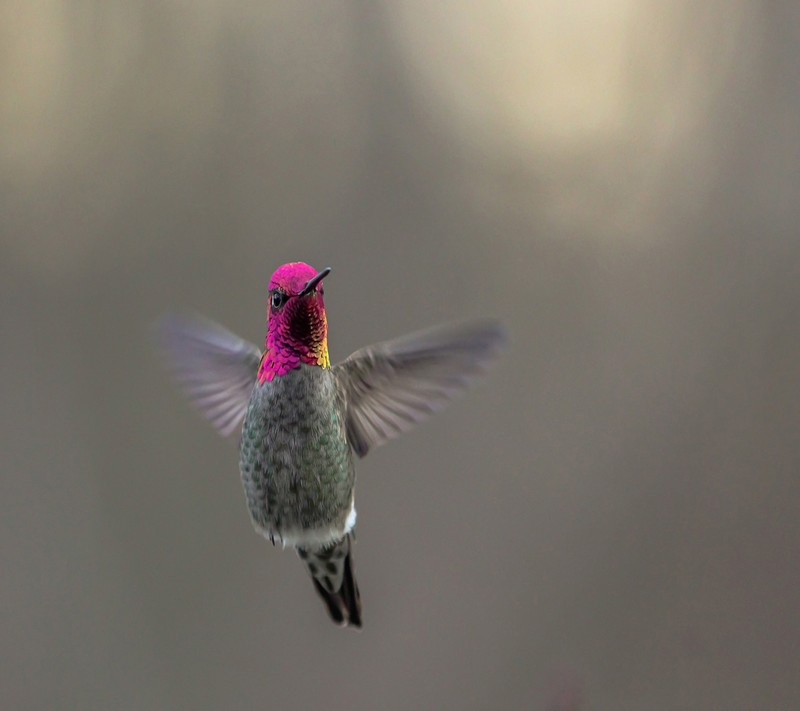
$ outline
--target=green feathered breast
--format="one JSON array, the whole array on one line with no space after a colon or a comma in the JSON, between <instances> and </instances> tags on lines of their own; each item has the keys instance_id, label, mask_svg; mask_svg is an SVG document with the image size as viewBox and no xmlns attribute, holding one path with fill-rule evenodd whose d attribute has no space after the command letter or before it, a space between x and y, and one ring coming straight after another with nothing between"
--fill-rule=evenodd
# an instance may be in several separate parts
<instances>
[{"instance_id":1,"label":"green feathered breast","mask_svg":"<svg viewBox=\"0 0 800 711\"><path fill-rule=\"evenodd\" d=\"M302 532L330 528L342 531L352 506L355 477L353 457L346 435L343 399L337 388L337 382L330 369L304 365L270 382L256 384L251 395L243 426L240 448L240 470L248 505L253 522L266 536L302 538Z\"/></svg>"}]
</instances>

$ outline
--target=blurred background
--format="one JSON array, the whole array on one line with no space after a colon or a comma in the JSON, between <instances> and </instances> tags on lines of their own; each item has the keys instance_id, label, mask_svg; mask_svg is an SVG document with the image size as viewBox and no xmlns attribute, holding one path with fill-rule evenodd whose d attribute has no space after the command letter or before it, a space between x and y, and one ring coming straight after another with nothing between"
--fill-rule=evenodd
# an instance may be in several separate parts
<instances>
[{"instance_id":1,"label":"blurred background","mask_svg":"<svg viewBox=\"0 0 800 711\"><path fill-rule=\"evenodd\" d=\"M7 0L0 5L0 273L3 384L0 408L0 706L5 709L542 709L549 710L800 709L800 328L800 4L787 2L612 0L565 2L181 2ZM252 532L239 481L235 443L220 439L171 386L151 348L150 325L166 309L194 308L259 344L264 341L267 279L276 266L293 259L334 268L325 285L333 360L365 344L449 319L498 315L508 324L511 347L483 385L414 434L370 454L359 466L357 570L365 609L365 630L359 635L332 626L294 554L274 549Z\"/></svg>"}]
</instances>

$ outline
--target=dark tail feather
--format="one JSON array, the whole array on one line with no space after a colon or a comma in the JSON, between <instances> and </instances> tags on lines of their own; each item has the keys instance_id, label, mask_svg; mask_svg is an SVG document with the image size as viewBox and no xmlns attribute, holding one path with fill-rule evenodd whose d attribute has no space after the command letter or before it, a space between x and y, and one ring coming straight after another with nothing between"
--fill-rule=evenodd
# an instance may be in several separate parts
<instances>
[{"instance_id":1,"label":"dark tail feather","mask_svg":"<svg viewBox=\"0 0 800 711\"><path fill-rule=\"evenodd\" d=\"M349 534L341 541L324 549L316 550L297 549L299 556L303 559L311 574L315 589L325 604L331 619L338 625L358 628L362 627L360 596L353 569L350 535Z\"/></svg>"}]
</instances>

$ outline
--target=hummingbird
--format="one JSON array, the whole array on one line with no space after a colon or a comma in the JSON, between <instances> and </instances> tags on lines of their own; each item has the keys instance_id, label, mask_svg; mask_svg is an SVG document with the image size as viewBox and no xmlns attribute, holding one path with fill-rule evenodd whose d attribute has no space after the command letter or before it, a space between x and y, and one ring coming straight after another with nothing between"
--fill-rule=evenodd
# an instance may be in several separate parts
<instances>
[{"instance_id":1,"label":"hummingbird","mask_svg":"<svg viewBox=\"0 0 800 711\"><path fill-rule=\"evenodd\" d=\"M332 269L316 270L301 261L281 265L271 276L268 288L267 330L264 351L215 323L199 317L169 314L160 321L158 332L173 374L194 404L224 437L239 431L239 468L249 513L255 529L269 541L296 548L331 619L340 626L362 627L362 611L353 565L353 544L356 513L354 497L356 460L378 446L412 429L470 385L500 350L506 338L498 321L476 321L433 328L360 349L332 367L329 356L323 282Z\"/></svg>"}]
</instances>

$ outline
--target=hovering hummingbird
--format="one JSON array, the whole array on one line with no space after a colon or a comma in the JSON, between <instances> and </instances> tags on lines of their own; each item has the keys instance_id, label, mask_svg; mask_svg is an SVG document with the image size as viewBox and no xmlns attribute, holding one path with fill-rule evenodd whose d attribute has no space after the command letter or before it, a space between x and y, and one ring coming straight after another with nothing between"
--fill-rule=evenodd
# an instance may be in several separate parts
<instances>
[{"instance_id":1,"label":"hovering hummingbird","mask_svg":"<svg viewBox=\"0 0 800 711\"><path fill-rule=\"evenodd\" d=\"M332 620L342 626L362 627L361 604L353 569L352 540L357 515L354 503L355 457L363 457L370 449L404 433L442 407L482 372L506 340L501 325L492 321L438 327L361 349L332 367L329 360L323 282L332 269L315 270L303 262L294 262L279 267L270 279L267 333L264 352L215 323L195 317L165 316L158 330L176 377L194 403L224 436L241 429L239 452L240 471L250 515L256 530L273 543L293 546L305 564Z\"/></svg>"}]
</instances>

